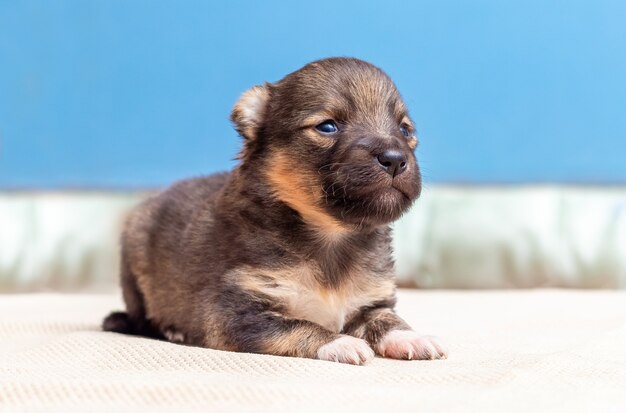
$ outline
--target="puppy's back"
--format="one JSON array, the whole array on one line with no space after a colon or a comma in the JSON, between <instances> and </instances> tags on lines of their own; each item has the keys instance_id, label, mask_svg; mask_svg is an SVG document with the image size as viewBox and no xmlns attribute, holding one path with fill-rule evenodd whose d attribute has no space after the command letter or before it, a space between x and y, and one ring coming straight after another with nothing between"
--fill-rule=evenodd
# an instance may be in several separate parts
<instances>
[{"instance_id":1,"label":"puppy's back","mask_svg":"<svg viewBox=\"0 0 626 413\"><path fill-rule=\"evenodd\" d=\"M188 317L191 304L185 291L184 275L180 270L186 266L179 261L184 258L185 240L188 236L187 231L190 223L195 220L201 220L209 225L213 217L213 207L217 197L229 178L229 172L180 181L163 191L149 198L136 207L130 214L126 222L122 236L121 283L128 313L115 313L106 320L104 326L105 330L143 335L158 336L157 331L163 331L163 326ZM159 326L147 325L148 320L158 320ZM169 308L169 311L161 313L162 308Z\"/></svg>"},{"instance_id":2,"label":"puppy's back","mask_svg":"<svg viewBox=\"0 0 626 413\"><path fill-rule=\"evenodd\" d=\"M136 255L133 260L138 259L143 265L145 261L162 261L175 255L179 248L187 226L194 216L198 214L205 214L204 219L211 219L213 205L216 197L227 181L229 176L228 172L204 177L194 178L177 182L165 190L149 198L133 210L127 220L122 237L123 245L132 255ZM141 265L134 269L144 272Z\"/></svg>"}]
</instances>

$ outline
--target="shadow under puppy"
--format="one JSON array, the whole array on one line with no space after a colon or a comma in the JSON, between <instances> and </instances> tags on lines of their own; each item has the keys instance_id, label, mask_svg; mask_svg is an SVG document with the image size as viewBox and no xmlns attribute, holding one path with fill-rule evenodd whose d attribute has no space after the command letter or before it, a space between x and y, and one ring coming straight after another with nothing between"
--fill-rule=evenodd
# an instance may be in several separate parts
<instances>
[{"instance_id":1,"label":"shadow under puppy","mask_svg":"<svg viewBox=\"0 0 626 413\"><path fill-rule=\"evenodd\" d=\"M395 85L383 71L364 61L348 58L331 58L310 63L276 83L253 87L242 96L233 109L232 120L245 141L238 166L231 172L182 181L141 204L128 219L122 239L121 281L127 313L114 312L103 321L104 330L166 339L170 341L216 349L322 359L360 365L377 355L399 359L433 359L446 357L446 351L433 337L418 335L394 312L395 288L389 223L400 217L420 194L421 178L413 151L417 144L412 123Z\"/></svg>"}]
</instances>

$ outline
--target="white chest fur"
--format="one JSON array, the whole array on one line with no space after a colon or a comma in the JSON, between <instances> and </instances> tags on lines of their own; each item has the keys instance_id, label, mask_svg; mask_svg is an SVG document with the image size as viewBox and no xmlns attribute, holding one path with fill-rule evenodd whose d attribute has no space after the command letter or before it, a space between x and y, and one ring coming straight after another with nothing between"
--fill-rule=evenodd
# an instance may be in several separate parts
<instances>
[{"instance_id":1,"label":"white chest fur","mask_svg":"<svg viewBox=\"0 0 626 413\"><path fill-rule=\"evenodd\" d=\"M311 290L304 288L296 288L292 297L288 299L288 307L289 315L295 318L302 319L317 323L329 330L336 332L340 332L343 328L346 320L360 308L368 305L375 301L375 297L353 293L346 293L342 291L326 290Z\"/></svg>"},{"instance_id":2,"label":"white chest fur","mask_svg":"<svg viewBox=\"0 0 626 413\"><path fill-rule=\"evenodd\" d=\"M356 273L347 278L346 282L338 288L327 288L321 285L307 266L302 266L285 271L263 271L262 277L246 277L245 281L242 286L274 298L282 303L286 310L286 316L310 321L318 324L334 332L339 332L343 329L345 324L356 311L377 301L391 297L394 292L394 284L392 279L377 279L365 273ZM258 269L254 271L245 271L249 276L260 273Z\"/></svg>"}]
</instances>

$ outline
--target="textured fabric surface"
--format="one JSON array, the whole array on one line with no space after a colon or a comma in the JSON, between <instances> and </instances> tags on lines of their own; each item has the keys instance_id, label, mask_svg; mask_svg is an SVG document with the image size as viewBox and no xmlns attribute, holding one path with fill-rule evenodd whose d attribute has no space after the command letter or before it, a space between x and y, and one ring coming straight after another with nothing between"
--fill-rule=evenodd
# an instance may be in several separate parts
<instances>
[{"instance_id":1,"label":"textured fabric surface","mask_svg":"<svg viewBox=\"0 0 626 413\"><path fill-rule=\"evenodd\" d=\"M626 412L626 292L547 291L519 292L399 292L399 312L421 331L436 334L445 339L451 351L450 359L442 361L396 361L377 358L368 365L360 367L320 361L214 351L97 331L100 321L110 309L121 307L117 295L24 295L0 296L0 412L124 412L216 411L221 412L314 412L325 411L358 412L382 411L389 412L579 412Z\"/></svg>"}]
</instances>

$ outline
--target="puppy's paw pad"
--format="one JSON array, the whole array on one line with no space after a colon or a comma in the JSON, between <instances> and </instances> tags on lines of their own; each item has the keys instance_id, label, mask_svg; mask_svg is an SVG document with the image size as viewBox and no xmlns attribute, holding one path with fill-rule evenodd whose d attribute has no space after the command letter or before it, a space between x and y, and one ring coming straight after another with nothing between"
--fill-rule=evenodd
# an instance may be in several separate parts
<instances>
[{"instance_id":1,"label":"puppy's paw pad","mask_svg":"<svg viewBox=\"0 0 626 413\"><path fill-rule=\"evenodd\" d=\"M396 359L419 360L426 360L443 359L447 358L448 352L445 346L436 337L430 336L425 336L413 331L407 330L393 330L383 337L376 347L377 353L384 357Z\"/></svg>"},{"instance_id":2,"label":"puppy's paw pad","mask_svg":"<svg viewBox=\"0 0 626 413\"><path fill-rule=\"evenodd\" d=\"M369 361L375 357L375 353L371 348L366 341L347 335L343 335L331 342L320 347L317 353L318 359L343 363L361 365Z\"/></svg>"}]
</instances>

